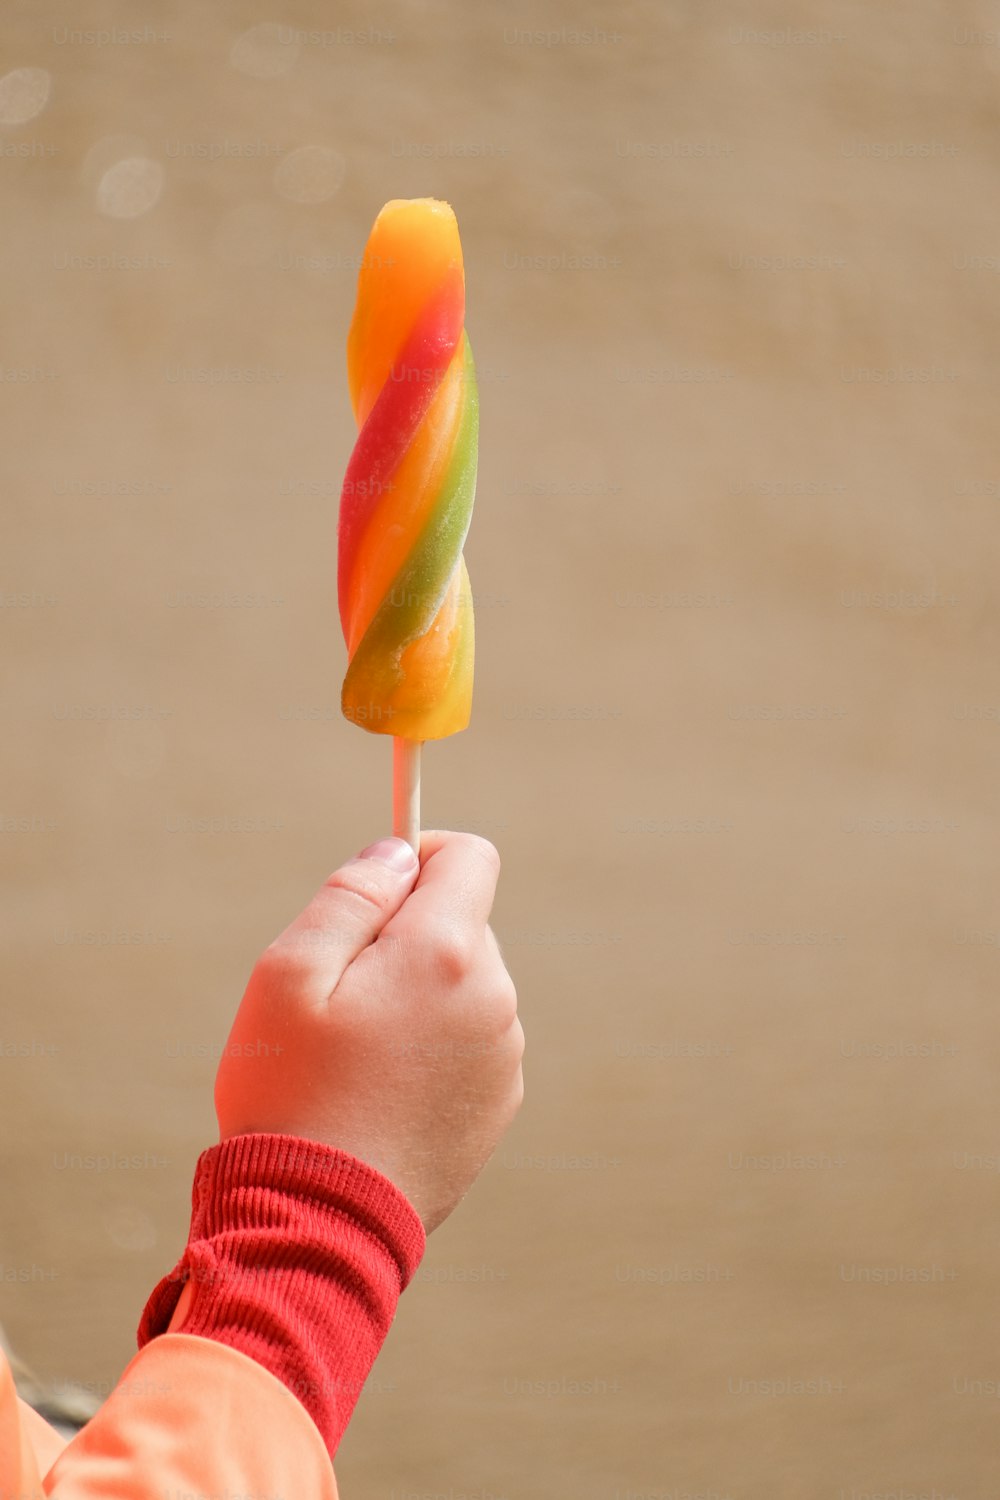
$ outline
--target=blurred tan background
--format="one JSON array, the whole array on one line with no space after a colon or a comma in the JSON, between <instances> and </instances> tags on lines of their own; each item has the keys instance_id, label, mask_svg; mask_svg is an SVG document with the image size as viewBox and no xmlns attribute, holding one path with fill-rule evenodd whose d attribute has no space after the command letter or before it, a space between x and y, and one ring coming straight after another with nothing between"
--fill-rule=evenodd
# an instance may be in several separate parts
<instances>
[{"instance_id":1,"label":"blurred tan background","mask_svg":"<svg viewBox=\"0 0 1000 1500\"><path fill-rule=\"evenodd\" d=\"M479 493L467 554L476 599L478 654L473 726L425 755L425 824L484 832L505 859L495 926L518 984L527 1039L527 1099L518 1122L465 1204L435 1236L338 1457L342 1493L395 1500L575 1496L578 1500L995 1495L1000 1332L996 794L1000 696L997 661L998 82L995 14L986 4L620 4L317 4L73 6L9 4L0 103L4 462L2 1182L0 1321L38 1377L106 1394L131 1355L143 1300L183 1247L194 1159L214 1138L214 1064L255 957L338 862L388 829L390 745L338 716L344 658L335 602L336 499L354 437L343 363L357 265L373 216L390 196L450 199L462 228L482 412Z\"/></svg>"}]
</instances>

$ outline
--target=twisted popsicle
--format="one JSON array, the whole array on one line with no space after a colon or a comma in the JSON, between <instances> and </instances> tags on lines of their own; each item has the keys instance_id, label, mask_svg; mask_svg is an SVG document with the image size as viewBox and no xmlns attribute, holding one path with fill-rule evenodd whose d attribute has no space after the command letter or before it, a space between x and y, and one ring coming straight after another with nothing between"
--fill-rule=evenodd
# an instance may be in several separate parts
<instances>
[{"instance_id":1,"label":"twisted popsicle","mask_svg":"<svg viewBox=\"0 0 1000 1500\"><path fill-rule=\"evenodd\" d=\"M462 550L475 497L478 433L478 398L472 354L464 325L464 270L456 217L448 204L432 199L389 201L378 215L363 256L355 311L348 339L348 373L352 405L360 431L347 468L340 502L338 588L341 621L350 659L341 695L344 716L368 730L415 742L446 737L466 727L470 718L473 677L474 627L471 593Z\"/></svg>"}]
</instances>

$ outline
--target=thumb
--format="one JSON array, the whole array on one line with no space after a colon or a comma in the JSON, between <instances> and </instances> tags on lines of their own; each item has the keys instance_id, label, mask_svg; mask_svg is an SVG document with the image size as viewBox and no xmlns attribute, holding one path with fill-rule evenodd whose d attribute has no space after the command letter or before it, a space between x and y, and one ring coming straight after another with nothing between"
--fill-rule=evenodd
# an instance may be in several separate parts
<instances>
[{"instance_id":1,"label":"thumb","mask_svg":"<svg viewBox=\"0 0 1000 1500\"><path fill-rule=\"evenodd\" d=\"M282 949L288 956L308 963L310 985L326 996L330 995L351 963L376 939L385 925L397 913L414 886L420 868L417 856L406 841L394 837L378 840L334 871L295 921L280 936L271 947Z\"/></svg>"}]
</instances>

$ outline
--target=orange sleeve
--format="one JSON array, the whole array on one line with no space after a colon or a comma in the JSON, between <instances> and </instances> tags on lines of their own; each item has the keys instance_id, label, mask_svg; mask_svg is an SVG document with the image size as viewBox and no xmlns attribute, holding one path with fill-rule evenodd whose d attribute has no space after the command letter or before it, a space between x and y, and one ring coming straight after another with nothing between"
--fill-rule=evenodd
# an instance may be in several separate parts
<instances>
[{"instance_id":1,"label":"orange sleeve","mask_svg":"<svg viewBox=\"0 0 1000 1500\"><path fill-rule=\"evenodd\" d=\"M310 1500L338 1500L334 1471L321 1434L304 1408L286 1386L249 1357L225 1345L186 1334L166 1334L153 1341L132 1360L105 1404L50 1464L53 1430L36 1426L17 1398L9 1366L0 1354L0 1500L162 1500L165 1493L310 1496Z\"/></svg>"},{"instance_id":2,"label":"orange sleeve","mask_svg":"<svg viewBox=\"0 0 1000 1500\"><path fill-rule=\"evenodd\" d=\"M26 1434L37 1463L40 1474L45 1474L66 1447L69 1439L60 1433L26 1402L19 1396L18 1401L22 1428Z\"/></svg>"},{"instance_id":3,"label":"orange sleeve","mask_svg":"<svg viewBox=\"0 0 1000 1500\"><path fill-rule=\"evenodd\" d=\"M44 1500L33 1437L41 1438L40 1430L33 1424L18 1397L8 1361L0 1347L0 1500Z\"/></svg>"}]
</instances>

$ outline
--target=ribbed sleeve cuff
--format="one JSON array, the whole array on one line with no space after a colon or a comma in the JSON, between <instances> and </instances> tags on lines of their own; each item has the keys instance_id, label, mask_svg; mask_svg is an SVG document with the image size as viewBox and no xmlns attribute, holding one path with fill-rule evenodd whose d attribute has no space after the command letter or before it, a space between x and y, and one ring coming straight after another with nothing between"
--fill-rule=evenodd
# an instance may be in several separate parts
<instances>
[{"instance_id":1,"label":"ribbed sleeve cuff","mask_svg":"<svg viewBox=\"0 0 1000 1500\"><path fill-rule=\"evenodd\" d=\"M193 1183L191 1227L187 1247L177 1266L152 1292L138 1326L139 1348L167 1329L185 1283L191 1281L194 1296L181 1331L226 1343L258 1361L292 1390L313 1417L332 1456L393 1319L400 1294L413 1277L427 1244L422 1223L406 1197L382 1174L348 1154L322 1144L292 1136L253 1134L233 1137L201 1153Z\"/></svg>"}]
</instances>

